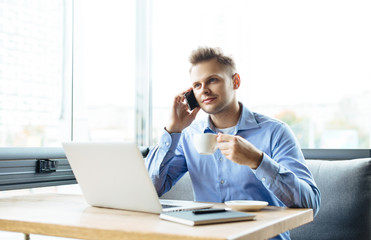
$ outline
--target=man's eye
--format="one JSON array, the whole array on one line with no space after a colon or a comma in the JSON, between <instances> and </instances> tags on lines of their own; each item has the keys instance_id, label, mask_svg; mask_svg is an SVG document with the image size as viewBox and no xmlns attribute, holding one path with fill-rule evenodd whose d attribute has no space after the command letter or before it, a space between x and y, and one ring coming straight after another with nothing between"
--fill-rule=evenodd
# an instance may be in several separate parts
<instances>
[{"instance_id":1,"label":"man's eye","mask_svg":"<svg viewBox=\"0 0 371 240\"><path fill-rule=\"evenodd\" d=\"M212 78L208 80L210 81L208 82L214 82L218 80L216 78Z\"/></svg>"},{"instance_id":2,"label":"man's eye","mask_svg":"<svg viewBox=\"0 0 371 240\"><path fill-rule=\"evenodd\" d=\"M200 84L194 84L193 86L194 88L198 88L202 85Z\"/></svg>"}]
</instances>

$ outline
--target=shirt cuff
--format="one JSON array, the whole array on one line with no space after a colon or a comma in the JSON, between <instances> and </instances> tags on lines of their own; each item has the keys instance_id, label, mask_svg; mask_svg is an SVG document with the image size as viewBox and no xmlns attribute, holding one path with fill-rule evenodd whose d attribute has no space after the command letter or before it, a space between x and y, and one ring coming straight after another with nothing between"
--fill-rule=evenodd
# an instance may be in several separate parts
<instances>
[{"instance_id":1,"label":"shirt cuff","mask_svg":"<svg viewBox=\"0 0 371 240\"><path fill-rule=\"evenodd\" d=\"M159 147L163 150L167 152L169 151L174 152L175 152L177 146L181 135L181 133L171 133L171 134L165 130L165 128L164 127L159 143Z\"/></svg>"},{"instance_id":2,"label":"shirt cuff","mask_svg":"<svg viewBox=\"0 0 371 240\"><path fill-rule=\"evenodd\" d=\"M264 153L263 155L263 159L260 165L259 166L254 172L256 176L264 185L268 186L273 183L279 171L279 164L276 162L274 160Z\"/></svg>"}]
</instances>

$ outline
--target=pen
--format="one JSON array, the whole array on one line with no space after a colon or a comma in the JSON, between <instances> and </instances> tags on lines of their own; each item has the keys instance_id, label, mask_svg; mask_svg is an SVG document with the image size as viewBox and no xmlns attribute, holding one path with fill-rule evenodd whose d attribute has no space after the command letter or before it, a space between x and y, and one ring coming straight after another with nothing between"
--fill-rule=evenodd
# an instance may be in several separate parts
<instances>
[{"instance_id":1,"label":"pen","mask_svg":"<svg viewBox=\"0 0 371 240\"><path fill-rule=\"evenodd\" d=\"M227 210L225 209L221 209L211 208L209 209L201 209L193 210L192 213L197 214L201 214L216 213L224 212Z\"/></svg>"}]
</instances>

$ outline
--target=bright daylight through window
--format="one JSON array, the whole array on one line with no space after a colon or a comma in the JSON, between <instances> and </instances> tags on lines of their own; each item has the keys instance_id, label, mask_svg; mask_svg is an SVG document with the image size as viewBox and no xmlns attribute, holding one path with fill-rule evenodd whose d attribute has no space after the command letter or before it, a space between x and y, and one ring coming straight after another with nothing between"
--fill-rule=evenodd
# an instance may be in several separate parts
<instances>
[{"instance_id":1,"label":"bright daylight through window","mask_svg":"<svg viewBox=\"0 0 371 240\"><path fill-rule=\"evenodd\" d=\"M27 1L0 1L0 127L0 146L5 147L25 147L60 146L61 141L70 139L70 127L71 61L71 12L65 1L61 0Z\"/></svg>"},{"instance_id":2,"label":"bright daylight through window","mask_svg":"<svg viewBox=\"0 0 371 240\"><path fill-rule=\"evenodd\" d=\"M73 127L73 139L80 141L135 141L135 107L135 10L135 1L97 0L80 0L75 2L75 15L74 24L75 28L74 61L74 104Z\"/></svg>"},{"instance_id":3,"label":"bright daylight through window","mask_svg":"<svg viewBox=\"0 0 371 240\"><path fill-rule=\"evenodd\" d=\"M296 1L292 0L276 1L240 1L236 0L226 1L185 1L181 3L168 0L156 0L153 5L153 113L154 117L153 134L155 143L168 118L171 101L176 94L190 86L188 57L191 51L199 46L218 46L234 56L242 81L241 86L237 93L238 98L252 110L278 118L289 124L300 142L302 148L371 148L371 86L370 82L371 50L371 5L370 1L318 1Z\"/></svg>"},{"instance_id":4,"label":"bright daylight through window","mask_svg":"<svg viewBox=\"0 0 371 240\"><path fill-rule=\"evenodd\" d=\"M149 61L149 81L152 88L152 120L145 119L145 123L152 123L152 133L143 133L153 137L149 143L155 144L168 119L170 105L175 94L190 86L188 57L191 51L199 46L218 46L234 56L242 82L237 97L252 110L281 119L289 124L304 148L371 148L371 87L370 83L371 49L371 2L366 0L346 1L327 0L301 1L288 0L278 1L203 0L175 1L166 0L146 1L82 1L75 1L73 128L74 140L137 141L135 98L149 95L144 90L136 92L138 61ZM71 139L72 63L71 0L39 0L35 1L1 1L0 29L0 142L2 146L18 147L60 146L60 142ZM138 2L149 3L149 21L138 24ZM139 40L149 45L147 60L137 57ZM136 39L139 28L149 29L147 39Z\"/></svg>"}]
</instances>

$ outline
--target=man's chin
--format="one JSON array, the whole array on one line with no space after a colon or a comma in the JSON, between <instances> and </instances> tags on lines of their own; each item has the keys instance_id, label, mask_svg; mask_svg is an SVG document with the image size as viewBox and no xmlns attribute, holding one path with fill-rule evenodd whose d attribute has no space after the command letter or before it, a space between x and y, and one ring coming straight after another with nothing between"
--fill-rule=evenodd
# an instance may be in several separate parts
<instances>
[{"instance_id":1,"label":"man's chin","mask_svg":"<svg viewBox=\"0 0 371 240\"><path fill-rule=\"evenodd\" d=\"M214 107L210 106L204 106L201 108L205 113L210 114L215 114L219 111Z\"/></svg>"}]
</instances>

